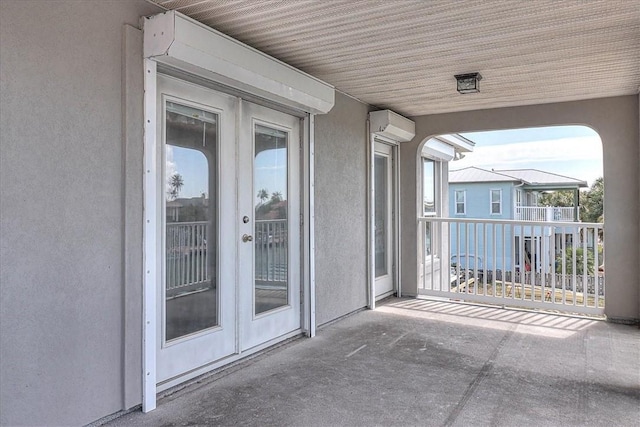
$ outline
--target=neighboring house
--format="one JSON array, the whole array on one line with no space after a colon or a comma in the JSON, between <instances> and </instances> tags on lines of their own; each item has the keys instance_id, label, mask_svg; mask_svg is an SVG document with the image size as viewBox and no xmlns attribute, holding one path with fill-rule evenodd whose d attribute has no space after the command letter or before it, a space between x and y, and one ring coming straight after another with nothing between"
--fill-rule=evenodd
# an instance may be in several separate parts
<instances>
[{"instance_id":1,"label":"neighboring house","mask_svg":"<svg viewBox=\"0 0 640 427\"><path fill-rule=\"evenodd\" d=\"M487 170L476 167L470 167L449 172L449 211L452 218L486 219L499 221L512 220L534 222L577 222L579 218L579 189L588 186L585 181L535 169L497 170ZM452 263L467 268L510 270L511 268L529 270L533 267L540 269L545 265L550 268L561 247L571 246L579 227L569 226L551 228L532 225L512 227L506 222L502 223L498 222L485 232L499 234L496 245L489 244L485 247L484 241L476 241L473 237L475 233L467 233L465 227L451 227L451 243ZM543 191L574 190L574 207L553 207L539 206L538 201Z\"/></svg>"}]
</instances>

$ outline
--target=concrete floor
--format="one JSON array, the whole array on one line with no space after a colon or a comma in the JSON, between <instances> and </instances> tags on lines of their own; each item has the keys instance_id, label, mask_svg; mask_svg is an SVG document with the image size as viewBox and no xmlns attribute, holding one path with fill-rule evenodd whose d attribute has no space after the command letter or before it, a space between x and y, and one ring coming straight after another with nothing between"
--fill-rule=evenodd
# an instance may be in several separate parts
<instances>
[{"instance_id":1,"label":"concrete floor","mask_svg":"<svg viewBox=\"0 0 640 427\"><path fill-rule=\"evenodd\" d=\"M114 426L241 425L254 426L367 426L371 425L474 426L640 426L640 331L638 327L612 324L597 320L414 299L390 299L373 311L363 311L320 330L315 339L299 339L195 383L160 400L156 410L147 414L130 413L109 423Z\"/></svg>"}]
</instances>

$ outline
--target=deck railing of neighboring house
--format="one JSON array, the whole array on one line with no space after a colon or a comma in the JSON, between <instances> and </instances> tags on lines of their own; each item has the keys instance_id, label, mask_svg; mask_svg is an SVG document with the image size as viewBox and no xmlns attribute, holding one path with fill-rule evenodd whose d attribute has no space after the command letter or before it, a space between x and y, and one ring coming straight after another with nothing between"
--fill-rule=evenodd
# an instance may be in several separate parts
<instances>
[{"instance_id":1,"label":"deck railing of neighboring house","mask_svg":"<svg viewBox=\"0 0 640 427\"><path fill-rule=\"evenodd\" d=\"M418 219L422 244L423 261L420 266L419 294L460 300L521 307L550 309L562 311L600 315L604 313L605 287L603 239L603 224L567 222L548 222L503 220L438 218L423 217Z\"/></svg>"},{"instance_id":2,"label":"deck railing of neighboring house","mask_svg":"<svg viewBox=\"0 0 640 427\"><path fill-rule=\"evenodd\" d=\"M287 228L288 222L285 218L278 220L255 220L255 280L263 282L286 282L288 275L288 233Z\"/></svg>"},{"instance_id":3,"label":"deck railing of neighboring house","mask_svg":"<svg viewBox=\"0 0 640 427\"><path fill-rule=\"evenodd\" d=\"M208 222L204 221L188 222L166 223L166 262L165 266L167 295L173 296L210 286L210 267L207 248ZM256 222L255 243L255 279L264 282L287 282L288 269L287 220L262 220Z\"/></svg>"},{"instance_id":4,"label":"deck railing of neighboring house","mask_svg":"<svg viewBox=\"0 0 640 427\"><path fill-rule=\"evenodd\" d=\"M515 220L526 221L565 222L573 222L574 220L575 211L573 207L538 207L516 206L515 211Z\"/></svg>"},{"instance_id":5,"label":"deck railing of neighboring house","mask_svg":"<svg viewBox=\"0 0 640 427\"><path fill-rule=\"evenodd\" d=\"M208 221L199 221L197 222L187 222L167 223L165 239L166 245L165 281L167 293L176 294L182 291L195 290L199 287L209 287L209 264L207 248L207 237Z\"/></svg>"}]
</instances>

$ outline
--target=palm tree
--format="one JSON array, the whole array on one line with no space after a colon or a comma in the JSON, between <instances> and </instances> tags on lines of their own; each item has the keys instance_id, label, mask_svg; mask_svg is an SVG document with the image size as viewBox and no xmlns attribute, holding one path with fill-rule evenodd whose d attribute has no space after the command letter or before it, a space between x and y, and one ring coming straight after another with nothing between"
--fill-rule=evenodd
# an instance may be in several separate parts
<instances>
[{"instance_id":1,"label":"palm tree","mask_svg":"<svg viewBox=\"0 0 640 427\"><path fill-rule=\"evenodd\" d=\"M263 204L265 200L267 200L269 197L268 191L267 190L263 188L264 189L259 190L257 194L257 196L260 200L260 203Z\"/></svg>"},{"instance_id":2,"label":"palm tree","mask_svg":"<svg viewBox=\"0 0 640 427\"><path fill-rule=\"evenodd\" d=\"M271 202L277 202L282 201L282 193L280 192L273 192L271 196Z\"/></svg>"},{"instance_id":3,"label":"palm tree","mask_svg":"<svg viewBox=\"0 0 640 427\"><path fill-rule=\"evenodd\" d=\"M170 178L169 183L169 189L168 193L171 200L175 200L178 196L180 191L184 184L182 176L178 173L174 173Z\"/></svg>"}]
</instances>

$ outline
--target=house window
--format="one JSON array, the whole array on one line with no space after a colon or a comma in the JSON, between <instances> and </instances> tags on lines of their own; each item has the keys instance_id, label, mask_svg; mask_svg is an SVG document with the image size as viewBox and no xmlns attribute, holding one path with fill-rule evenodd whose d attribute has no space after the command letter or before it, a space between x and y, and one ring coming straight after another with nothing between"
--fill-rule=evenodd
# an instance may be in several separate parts
<instances>
[{"instance_id":1,"label":"house window","mask_svg":"<svg viewBox=\"0 0 640 427\"><path fill-rule=\"evenodd\" d=\"M456 190L455 193L455 213L458 214L465 214L466 212L466 191L464 190Z\"/></svg>"},{"instance_id":2,"label":"house window","mask_svg":"<svg viewBox=\"0 0 640 427\"><path fill-rule=\"evenodd\" d=\"M502 204L502 190L498 189L496 190L490 190L490 211L492 215L495 214L501 214L502 208L501 210Z\"/></svg>"},{"instance_id":3,"label":"house window","mask_svg":"<svg viewBox=\"0 0 640 427\"><path fill-rule=\"evenodd\" d=\"M522 191L520 190L516 190L516 206L522 206Z\"/></svg>"},{"instance_id":4,"label":"house window","mask_svg":"<svg viewBox=\"0 0 640 427\"><path fill-rule=\"evenodd\" d=\"M436 215L436 205L435 200L436 190L436 172L435 161L428 159L423 159L423 215L425 216Z\"/></svg>"},{"instance_id":5,"label":"house window","mask_svg":"<svg viewBox=\"0 0 640 427\"><path fill-rule=\"evenodd\" d=\"M423 207L423 216L436 216L437 212L436 200L437 194L436 190L440 182L438 178L439 167L434 160L423 158L423 180L422 185ZM433 248L437 247L435 240L436 237L432 231L432 223L426 221L425 225L424 246L424 252L425 256L433 254L432 253Z\"/></svg>"}]
</instances>

